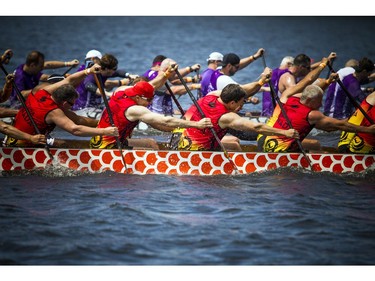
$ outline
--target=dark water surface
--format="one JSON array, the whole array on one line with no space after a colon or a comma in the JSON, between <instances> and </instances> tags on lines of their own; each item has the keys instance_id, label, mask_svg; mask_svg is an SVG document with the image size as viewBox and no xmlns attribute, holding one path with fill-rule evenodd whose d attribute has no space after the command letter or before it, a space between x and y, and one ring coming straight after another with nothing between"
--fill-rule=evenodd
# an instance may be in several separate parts
<instances>
[{"instance_id":1,"label":"dark water surface","mask_svg":"<svg viewBox=\"0 0 375 281\"><path fill-rule=\"evenodd\" d=\"M3 174L0 178L0 264L35 265L373 265L375 261L375 197L374 172L357 175L314 174L299 170L283 169L277 171L244 176L192 177L119 175L111 173L95 174L79 174L63 170L49 170L42 172ZM87 50L94 48L117 55L120 67L126 67L129 72L140 74L149 67L154 56L160 53L173 58L183 66L200 62L204 69L207 57L212 51L234 52L243 57L252 54L260 47L265 47L267 63L272 67L277 67L283 56L305 53L317 60L333 51L337 51L336 67L342 66L347 59L365 56L375 59L373 28L375 17L0 17L0 26L5 27L0 38L1 51L11 47L15 54L10 65L5 66L10 71L24 61L28 52L34 49L42 51L48 60L69 60L75 58L83 60ZM261 59L233 76L239 83L254 81L262 71L262 63ZM187 107L191 102L186 96L179 101Z\"/></svg>"},{"instance_id":2,"label":"dark water surface","mask_svg":"<svg viewBox=\"0 0 375 281\"><path fill-rule=\"evenodd\" d=\"M192 177L187 176L123 175L110 173L76 176L72 173L50 170L40 174L34 173L26 175L4 175L0 180L2 188L0 202L0 229L1 245L0 264L127 264L171 265L256 264L373 264L375 256L375 189L371 180L375 173L359 176L337 176L326 174L313 174L287 169L267 173L244 176Z\"/></svg>"}]
</instances>

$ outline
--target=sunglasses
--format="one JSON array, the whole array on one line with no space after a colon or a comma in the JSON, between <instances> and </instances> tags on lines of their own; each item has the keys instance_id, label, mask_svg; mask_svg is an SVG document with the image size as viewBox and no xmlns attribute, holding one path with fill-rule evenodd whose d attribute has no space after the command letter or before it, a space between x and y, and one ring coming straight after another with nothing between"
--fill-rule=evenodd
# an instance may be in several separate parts
<instances>
[{"instance_id":1,"label":"sunglasses","mask_svg":"<svg viewBox=\"0 0 375 281\"><path fill-rule=\"evenodd\" d=\"M308 70L311 70L311 66L306 66L302 65L300 66Z\"/></svg>"},{"instance_id":2,"label":"sunglasses","mask_svg":"<svg viewBox=\"0 0 375 281\"><path fill-rule=\"evenodd\" d=\"M139 96L140 98L147 101L148 102L152 102L153 98L147 98L143 96Z\"/></svg>"},{"instance_id":3,"label":"sunglasses","mask_svg":"<svg viewBox=\"0 0 375 281\"><path fill-rule=\"evenodd\" d=\"M75 104L70 101L65 101L71 106L72 106L74 105Z\"/></svg>"}]
</instances>

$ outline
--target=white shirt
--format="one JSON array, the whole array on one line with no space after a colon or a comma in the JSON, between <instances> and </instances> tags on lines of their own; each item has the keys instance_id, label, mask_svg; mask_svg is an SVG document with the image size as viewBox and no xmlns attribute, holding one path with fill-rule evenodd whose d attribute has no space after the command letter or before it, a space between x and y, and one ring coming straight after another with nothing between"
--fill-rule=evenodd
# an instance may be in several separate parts
<instances>
[{"instance_id":1,"label":"white shirt","mask_svg":"<svg viewBox=\"0 0 375 281\"><path fill-rule=\"evenodd\" d=\"M217 82L217 90L221 90L226 86L229 84L238 84L237 82L233 80L230 76L226 75L222 75L218 77Z\"/></svg>"}]
</instances>

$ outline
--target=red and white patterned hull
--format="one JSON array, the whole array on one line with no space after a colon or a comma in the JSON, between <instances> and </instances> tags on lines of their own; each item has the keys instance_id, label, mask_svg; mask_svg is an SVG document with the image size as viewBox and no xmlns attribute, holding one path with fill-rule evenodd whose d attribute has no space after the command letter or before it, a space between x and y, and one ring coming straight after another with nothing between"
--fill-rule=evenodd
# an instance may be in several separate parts
<instances>
[{"instance_id":1,"label":"red and white patterned hull","mask_svg":"<svg viewBox=\"0 0 375 281\"><path fill-rule=\"evenodd\" d=\"M228 153L238 169L238 173L222 152L193 152L173 151L127 150L123 151L127 167L126 171L118 150L76 149L50 149L54 159L53 163L44 149L26 148L0 148L0 171L27 170L43 168L50 164L80 171L96 172L112 171L120 173L143 174L193 175L247 174L285 167L298 167L311 170L306 158L301 153L272 153L238 152ZM329 154L313 154L307 154L312 164L313 170L317 172L347 173L356 172L362 172L366 170L375 168L375 155Z\"/></svg>"}]
</instances>

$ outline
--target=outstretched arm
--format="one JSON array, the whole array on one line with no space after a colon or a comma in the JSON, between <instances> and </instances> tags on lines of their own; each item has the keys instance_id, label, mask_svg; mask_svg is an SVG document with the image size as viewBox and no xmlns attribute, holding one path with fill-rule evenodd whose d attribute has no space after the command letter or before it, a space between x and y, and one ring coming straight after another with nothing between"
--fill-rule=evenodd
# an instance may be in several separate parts
<instances>
[{"instance_id":1,"label":"outstretched arm","mask_svg":"<svg viewBox=\"0 0 375 281\"><path fill-rule=\"evenodd\" d=\"M324 115L324 114L317 110L314 110L309 113L308 119L310 124L315 124L315 128L330 132L331 131L341 130L342 131L351 132L358 133L356 132L375 134L375 125L372 125L368 127L355 125L346 121L347 120L341 120L329 117Z\"/></svg>"},{"instance_id":2,"label":"outstretched arm","mask_svg":"<svg viewBox=\"0 0 375 281\"><path fill-rule=\"evenodd\" d=\"M97 128L90 127L76 124L65 115L61 109L56 109L48 113L46 118L46 122L50 124L54 123L57 126L73 135L82 137L91 136L102 135L115 136L119 135L117 127Z\"/></svg>"},{"instance_id":3,"label":"outstretched arm","mask_svg":"<svg viewBox=\"0 0 375 281\"><path fill-rule=\"evenodd\" d=\"M202 129L209 127L212 127L211 119L207 118L204 118L197 122L183 119L176 118L171 116L166 116L152 112L145 107L141 106L133 106L128 108L125 114L127 119L131 121L136 121L138 120L151 125L152 126L166 126L170 128L185 128L192 127Z\"/></svg>"},{"instance_id":4,"label":"outstretched arm","mask_svg":"<svg viewBox=\"0 0 375 281\"><path fill-rule=\"evenodd\" d=\"M79 61L76 59L72 59L74 60L66 62L62 61L45 61L43 69L52 69L66 67L75 66L79 65Z\"/></svg>"},{"instance_id":5,"label":"outstretched arm","mask_svg":"<svg viewBox=\"0 0 375 281\"><path fill-rule=\"evenodd\" d=\"M239 70L240 70L246 67L250 64L256 60L260 57L261 57L263 53L265 50L263 48L259 48L257 52L252 55L241 59L239 65Z\"/></svg>"},{"instance_id":6,"label":"outstretched arm","mask_svg":"<svg viewBox=\"0 0 375 281\"><path fill-rule=\"evenodd\" d=\"M23 132L16 128L12 126L1 121L0 122L0 132L13 138L21 140L26 140L31 142L34 144L46 144L46 139L44 135L39 135L41 134L35 135L31 135L27 133Z\"/></svg>"},{"instance_id":7,"label":"outstretched arm","mask_svg":"<svg viewBox=\"0 0 375 281\"><path fill-rule=\"evenodd\" d=\"M260 134L268 135L272 135L285 136L291 138L299 138L298 131L292 129L286 130L274 128L267 125L263 123L259 123L248 120L249 119L242 118L238 115L234 113L227 113L222 116L219 121L220 128L229 128L241 131L254 131Z\"/></svg>"},{"instance_id":8,"label":"outstretched arm","mask_svg":"<svg viewBox=\"0 0 375 281\"><path fill-rule=\"evenodd\" d=\"M47 85L44 89L51 94L58 88L63 85L67 84L71 84L75 87L79 85L79 84L86 76L91 75L94 73L99 73L100 69L100 67L98 64L94 64L94 65L87 69L74 73L70 75L65 79L56 83Z\"/></svg>"},{"instance_id":9,"label":"outstretched arm","mask_svg":"<svg viewBox=\"0 0 375 281\"><path fill-rule=\"evenodd\" d=\"M76 124L78 125L82 125L90 127L96 127L98 124L98 120L91 118L83 116L81 116L70 110L66 110L65 112L64 110L65 115L70 119Z\"/></svg>"}]
</instances>

